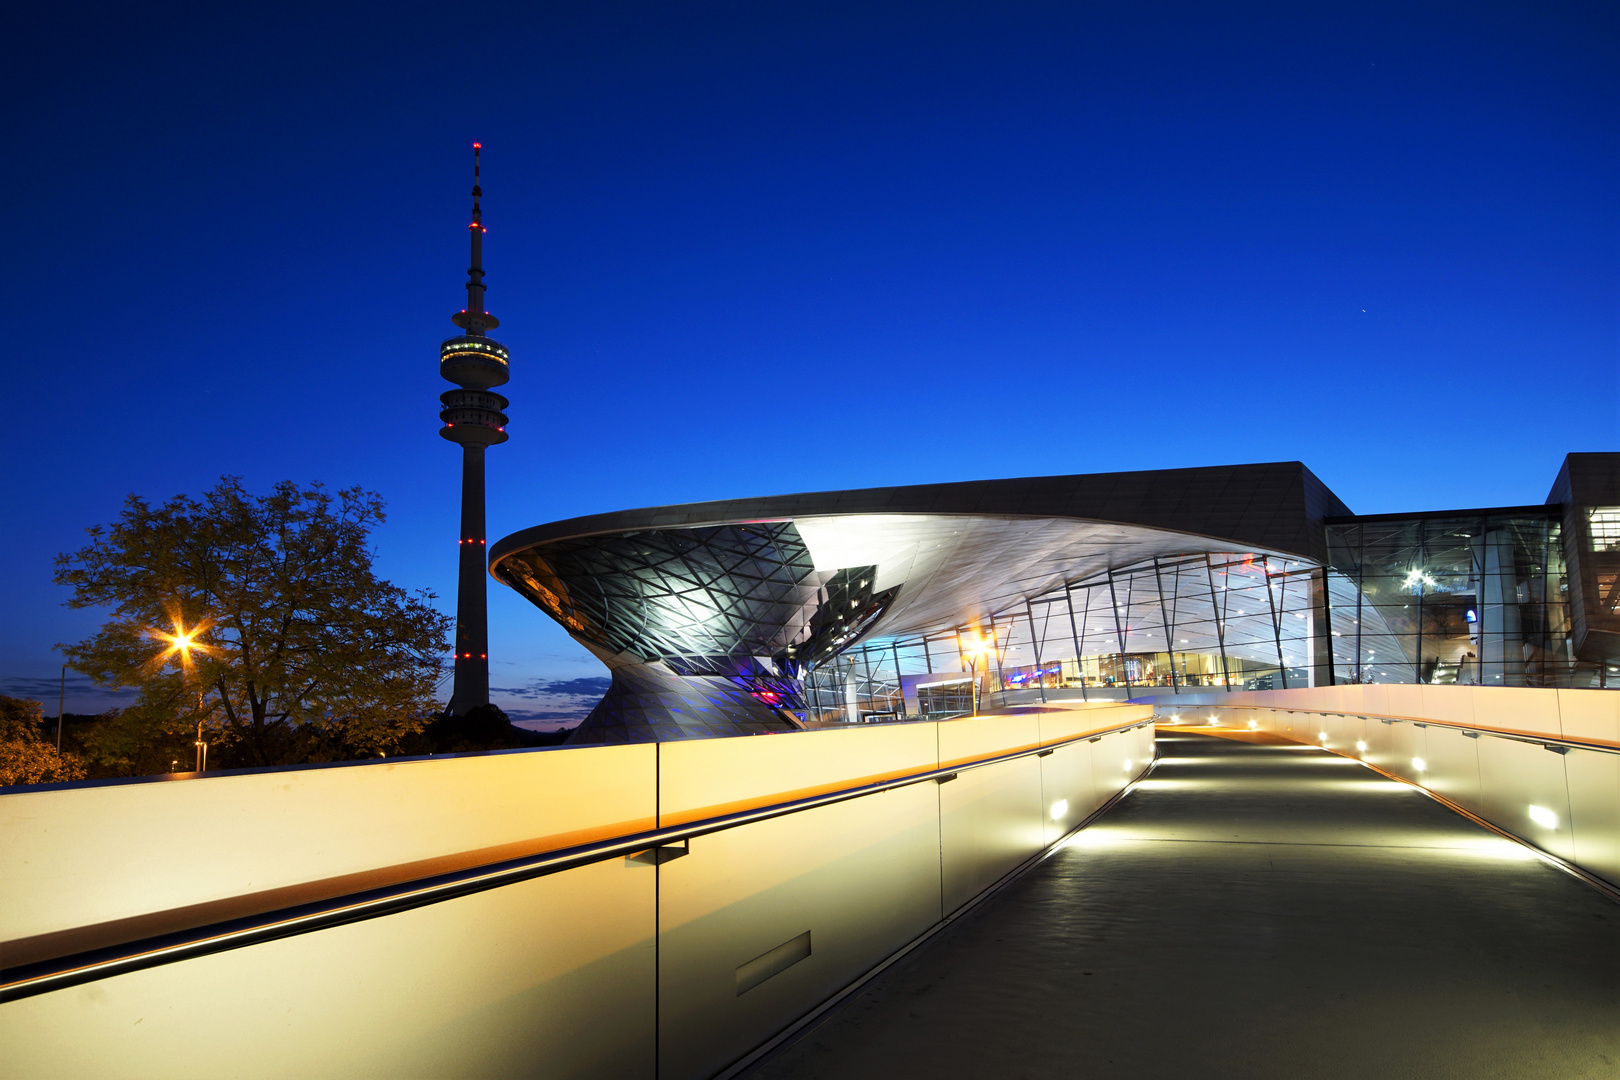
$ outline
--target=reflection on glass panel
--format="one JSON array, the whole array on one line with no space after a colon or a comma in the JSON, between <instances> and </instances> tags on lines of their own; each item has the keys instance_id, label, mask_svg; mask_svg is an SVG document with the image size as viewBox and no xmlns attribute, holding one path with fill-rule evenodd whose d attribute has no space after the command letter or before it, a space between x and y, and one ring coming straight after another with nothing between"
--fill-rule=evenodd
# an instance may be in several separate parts
<instances>
[{"instance_id":1,"label":"reflection on glass panel","mask_svg":"<svg viewBox=\"0 0 1620 1080\"><path fill-rule=\"evenodd\" d=\"M1330 652L1351 667L1342 639L1329 638L1322 569L1303 560L1256 554L1200 554L1154 560L1069 584L1053 592L1026 598L971 625L945 627L921 636L867 640L810 673L806 682L813 715L831 723L938 716L961 709L976 685L981 709L1059 700L1122 699L1143 693L1307 687L1328 682ZM1354 585L1342 580L1326 588L1336 604L1342 598L1354 606Z\"/></svg>"},{"instance_id":2,"label":"reflection on glass panel","mask_svg":"<svg viewBox=\"0 0 1620 1080\"><path fill-rule=\"evenodd\" d=\"M1569 636L1567 589L1558 518L1551 513L1431 515L1328 525L1330 567L1329 588L1334 635L1333 660L1337 681L1517 686L1587 686L1585 673L1575 664Z\"/></svg>"},{"instance_id":3,"label":"reflection on glass panel","mask_svg":"<svg viewBox=\"0 0 1620 1080\"><path fill-rule=\"evenodd\" d=\"M1342 683L1415 683L1511 686L1596 686L1591 669L1574 663L1557 511L1362 518L1327 526L1329 565L1243 552L1163 557L1066 584L1051 592L1018 599L970 624L942 627L925 634L864 641L808 673L809 718L845 722L955 715L973 708L990 709L1063 700L1122 699L1146 694L1295 688ZM1620 544L1620 507L1592 515L1594 544Z\"/></svg>"},{"instance_id":4,"label":"reflection on glass panel","mask_svg":"<svg viewBox=\"0 0 1620 1080\"><path fill-rule=\"evenodd\" d=\"M1620 507L1592 508L1589 512L1589 521L1591 545L1594 552L1620 552Z\"/></svg>"}]
</instances>

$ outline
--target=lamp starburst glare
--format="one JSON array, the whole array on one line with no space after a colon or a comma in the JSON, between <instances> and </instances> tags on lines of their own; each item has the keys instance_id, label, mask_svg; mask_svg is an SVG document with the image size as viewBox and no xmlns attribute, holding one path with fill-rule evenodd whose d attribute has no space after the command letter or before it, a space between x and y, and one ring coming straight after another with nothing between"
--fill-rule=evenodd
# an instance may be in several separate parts
<instances>
[{"instance_id":1,"label":"lamp starburst glare","mask_svg":"<svg viewBox=\"0 0 1620 1080\"><path fill-rule=\"evenodd\" d=\"M183 668L189 670L192 664L192 651L206 654L210 649L198 640L207 627L207 623L200 623L187 630L181 618L175 616L173 632L167 632L155 629L148 631L148 636L155 640L167 643L167 647L156 660L161 664L178 655Z\"/></svg>"}]
</instances>

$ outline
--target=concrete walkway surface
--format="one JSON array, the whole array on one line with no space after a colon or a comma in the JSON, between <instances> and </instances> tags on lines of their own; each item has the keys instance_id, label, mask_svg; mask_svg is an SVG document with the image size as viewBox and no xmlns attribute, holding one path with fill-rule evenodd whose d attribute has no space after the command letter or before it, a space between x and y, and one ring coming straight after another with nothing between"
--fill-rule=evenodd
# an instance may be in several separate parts
<instances>
[{"instance_id":1,"label":"concrete walkway surface","mask_svg":"<svg viewBox=\"0 0 1620 1080\"><path fill-rule=\"evenodd\" d=\"M760 1080L948 1078L1426 1078L1620 1078L1620 904L1410 788L1316 748L1161 730L1157 769L1107 815L1028 875L918 949L750 1074Z\"/></svg>"}]
</instances>

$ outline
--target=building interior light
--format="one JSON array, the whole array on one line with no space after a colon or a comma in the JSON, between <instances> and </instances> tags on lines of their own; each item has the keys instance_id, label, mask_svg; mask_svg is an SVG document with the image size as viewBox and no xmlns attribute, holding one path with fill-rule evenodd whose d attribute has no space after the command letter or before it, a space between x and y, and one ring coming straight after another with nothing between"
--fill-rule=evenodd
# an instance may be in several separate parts
<instances>
[{"instance_id":1,"label":"building interior light","mask_svg":"<svg viewBox=\"0 0 1620 1080\"><path fill-rule=\"evenodd\" d=\"M1123 762L1123 771L1129 772L1132 766L1132 761L1128 759Z\"/></svg>"},{"instance_id":2,"label":"building interior light","mask_svg":"<svg viewBox=\"0 0 1620 1080\"><path fill-rule=\"evenodd\" d=\"M1421 772L1426 771L1426 762L1420 757L1414 757L1412 760L1412 764L1415 770Z\"/></svg>"},{"instance_id":3,"label":"building interior light","mask_svg":"<svg viewBox=\"0 0 1620 1080\"><path fill-rule=\"evenodd\" d=\"M1050 812L1050 816L1053 821L1059 821L1066 815L1068 808L1068 804L1067 800L1059 800L1052 805Z\"/></svg>"},{"instance_id":4,"label":"building interior light","mask_svg":"<svg viewBox=\"0 0 1620 1080\"><path fill-rule=\"evenodd\" d=\"M1558 816L1552 811L1546 808L1531 804L1528 808L1528 815L1535 824L1548 829L1556 829L1558 825Z\"/></svg>"},{"instance_id":5,"label":"building interior light","mask_svg":"<svg viewBox=\"0 0 1620 1080\"><path fill-rule=\"evenodd\" d=\"M1367 752L1368 747L1366 742L1358 740L1355 745L1358 752Z\"/></svg>"},{"instance_id":6,"label":"building interior light","mask_svg":"<svg viewBox=\"0 0 1620 1080\"><path fill-rule=\"evenodd\" d=\"M1437 584L1436 580L1420 568L1414 568L1406 576L1404 583L1405 587L1420 591L1424 588L1432 588Z\"/></svg>"},{"instance_id":7,"label":"building interior light","mask_svg":"<svg viewBox=\"0 0 1620 1080\"><path fill-rule=\"evenodd\" d=\"M1259 725L1257 720L1253 720L1251 719L1248 723L1249 728L1252 730L1258 730Z\"/></svg>"}]
</instances>

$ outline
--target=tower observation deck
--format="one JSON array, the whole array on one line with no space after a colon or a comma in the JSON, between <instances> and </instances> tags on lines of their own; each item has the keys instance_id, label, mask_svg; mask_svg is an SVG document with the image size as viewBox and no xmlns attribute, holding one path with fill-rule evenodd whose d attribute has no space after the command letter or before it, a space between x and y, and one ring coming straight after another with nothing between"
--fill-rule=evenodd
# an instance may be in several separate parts
<instances>
[{"instance_id":1,"label":"tower observation deck","mask_svg":"<svg viewBox=\"0 0 1620 1080\"><path fill-rule=\"evenodd\" d=\"M460 716L489 702L484 454L487 447L507 441L507 398L491 390L508 381L509 350L486 334L499 326L499 321L485 310L482 259L482 242L485 230L481 222L480 144L474 143L473 209L469 227L471 252L466 308L452 316L452 322L464 332L440 345L440 370L442 377L460 388L441 393L440 436L462 446L463 460L453 689L447 713Z\"/></svg>"}]
</instances>

